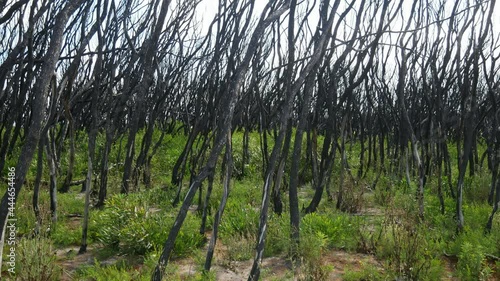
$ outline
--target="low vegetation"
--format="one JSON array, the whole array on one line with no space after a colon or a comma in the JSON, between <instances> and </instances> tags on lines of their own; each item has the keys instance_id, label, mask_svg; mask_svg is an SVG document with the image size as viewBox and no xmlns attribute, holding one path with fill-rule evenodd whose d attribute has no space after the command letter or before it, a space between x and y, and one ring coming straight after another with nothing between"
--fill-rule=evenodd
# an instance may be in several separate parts
<instances>
[{"instance_id":1,"label":"low vegetation","mask_svg":"<svg viewBox=\"0 0 500 281\"><path fill-rule=\"evenodd\" d=\"M483 197L488 187L480 175L470 178L466 187L464 211L467 217L465 230L457 234L453 214L454 200L447 196L445 202L445 214L440 213L441 207L436 192L436 179L430 177L426 190L425 218L421 222L413 187L407 190L405 181L384 175L373 191L366 184L375 179L368 175L362 181L346 183L346 198L360 198L356 200L345 200L352 206L345 211L336 210L334 202L323 200L315 213L301 214L300 247L294 251L291 246L288 208L281 215L270 213L265 249L265 258L275 257L284 260L287 265L285 272L263 271L264 280L281 280L297 278L301 280L330 280L338 275L345 280L438 280L453 278L464 280L493 280L499 276L500 236L496 234L500 227L500 220L496 217L492 233L485 234L484 225L491 208ZM83 209L83 197L77 187L59 196L59 219L56 226L51 223L48 195L45 191L41 193L40 203L42 215L41 236L34 237L35 222L30 199L32 192L29 188L22 193L18 207L19 229L19 260L16 278L20 280L149 280L150 276L179 208L172 205L176 190L160 179L168 177L168 173L155 180L152 186L126 195L119 193L119 186L112 186L104 207L91 209L89 240L92 250L86 261L79 261L76 254L68 256L66 252L79 245L81 238L81 216ZM233 180L230 194L220 227L215 256L215 269L208 273L203 271L207 242L210 238L213 221L222 191L222 184L215 180L208 211L207 228L204 234L200 234L201 211L198 205L192 205L177 239L167 274L169 280L216 280L216 276L225 270L238 272L237 268L255 256L261 192L259 175L251 172L243 177ZM315 192L308 183L299 189L300 202L308 202ZM353 263L345 265L328 256L339 251L346 253ZM160 174L171 169L160 161L155 161L152 172ZM370 256L374 262L365 262L358 255ZM291 256L297 257L298 263L291 262ZM76 266L70 270L66 267L73 262ZM283 197L285 207L288 203L284 192ZM251 159L259 159L255 151ZM333 180L332 188L338 183ZM183 268L191 268L185 273Z\"/></svg>"}]
</instances>

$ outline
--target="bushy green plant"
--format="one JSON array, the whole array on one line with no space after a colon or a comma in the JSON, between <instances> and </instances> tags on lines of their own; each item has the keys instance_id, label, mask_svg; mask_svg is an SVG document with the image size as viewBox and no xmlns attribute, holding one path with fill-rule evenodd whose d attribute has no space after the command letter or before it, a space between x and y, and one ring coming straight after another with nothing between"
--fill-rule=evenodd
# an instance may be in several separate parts
<instances>
[{"instance_id":1,"label":"bushy green plant","mask_svg":"<svg viewBox=\"0 0 500 281\"><path fill-rule=\"evenodd\" d=\"M61 269L56 263L56 257L53 251L53 247L51 241L46 238L41 237L32 239L23 238L19 242L17 250L16 272L16 276L15 280L27 281L31 281L35 280L40 281L44 281L59 280L61 273Z\"/></svg>"},{"instance_id":2,"label":"bushy green plant","mask_svg":"<svg viewBox=\"0 0 500 281\"><path fill-rule=\"evenodd\" d=\"M147 202L147 204L152 205L161 206L163 210L167 211L171 209L171 198L174 196L168 192L164 188L154 187L141 192L143 197L144 197L144 202Z\"/></svg>"},{"instance_id":3,"label":"bushy green plant","mask_svg":"<svg viewBox=\"0 0 500 281\"><path fill-rule=\"evenodd\" d=\"M426 190L424 206L425 220L434 227L440 228L440 231L444 231L449 229L454 231L456 225L456 221L448 213L455 211L455 201L453 198L445 197L444 200L445 210L445 214L441 214L441 205L437 196ZM445 233L441 233L441 235L445 235Z\"/></svg>"},{"instance_id":4,"label":"bushy green plant","mask_svg":"<svg viewBox=\"0 0 500 281\"><path fill-rule=\"evenodd\" d=\"M138 213L135 217L130 219L129 222L120 229L118 234L120 242L120 250L125 253L144 254L152 249L155 245L159 246L166 240L168 233L168 227L170 222L155 214L150 217L146 217L144 213Z\"/></svg>"},{"instance_id":5,"label":"bushy green plant","mask_svg":"<svg viewBox=\"0 0 500 281\"><path fill-rule=\"evenodd\" d=\"M167 215L166 211L162 210L156 210L153 212L149 206L136 198L116 195L108 200L107 207L96 215L95 224L97 227L96 239L105 245L119 250L124 253L139 254L144 254L155 248L162 248L167 238L174 221L173 217ZM204 237L199 232L199 224L193 217L193 215L188 214L175 242L174 253L177 256L184 256L204 243Z\"/></svg>"},{"instance_id":6,"label":"bushy green plant","mask_svg":"<svg viewBox=\"0 0 500 281\"><path fill-rule=\"evenodd\" d=\"M464 242L461 246L461 250L458 256L459 259L457 265L457 273L461 280L486 280L487 275L490 270L484 263L485 262L484 255L484 251L481 245L475 245L469 242Z\"/></svg>"},{"instance_id":7,"label":"bushy green plant","mask_svg":"<svg viewBox=\"0 0 500 281\"><path fill-rule=\"evenodd\" d=\"M393 183L389 177L385 176L380 176L374 191L374 199L375 203L379 206L385 207L390 205L394 196L394 192Z\"/></svg>"},{"instance_id":8,"label":"bushy green plant","mask_svg":"<svg viewBox=\"0 0 500 281\"><path fill-rule=\"evenodd\" d=\"M422 277L422 280L434 281L435 280L441 280L444 275L444 269L443 262L438 258L433 258L430 262L430 266Z\"/></svg>"},{"instance_id":9,"label":"bushy green plant","mask_svg":"<svg viewBox=\"0 0 500 281\"><path fill-rule=\"evenodd\" d=\"M302 236L298 250L298 257L300 261L300 267L298 279L306 281L317 281L328 280L329 273L332 269L322 258L324 251L326 248L328 243L328 239L326 235L320 232L312 233L306 236Z\"/></svg>"},{"instance_id":10,"label":"bushy green plant","mask_svg":"<svg viewBox=\"0 0 500 281\"><path fill-rule=\"evenodd\" d=\"M120 231L130 220L134 211L133 206L127 203L125 196L118 194L108 199L106 203L106 209L95 216L95 224L99 226L96 236L97 240L107 246L118 248L120 240Z\"/></svg>"},{"instance_id":11,"label":"bushy green plant","mask_svg":"<svg viewBox=\"0 0 500 281\"><path fill-rule=\"evenodd\" d=\"M231 190L229 201L241 206L242 205L260 206L261 202L262 190L262 184L261 179L250 178L246 178L239 181L234 181L234 186ZM222 192L222 188L217 189ZM220 193L218 198L220 198L221 193Z\"/></svg>"},{"instance_id":12,"label":"bushy green plant","mask_svg":"<svg viewBox=\"0 0 500 281\"><path fill-rule=\"evenodd\" d=\"M349 249L355 249L357 245L356 234L359 227L359 218L350 216L345 214L325 214L311 213L303 217L301 225L301 235L304 236L313 233L320 233L324 234L330 247L344 248Z\"/></svg>"},{"instance_id":13,"label":"bushy green plant","mask_svg":"<svg viewBox=\"0 0 500 281\"><path fill-rule=\"evenodd\" d=\"M464 229L459 235L455 235L453 240L448 244L446 249L447 253L455 255L459 255L463 250L462 248L464 243L469 243L473 245L482 247L482 251L486 254L489 254L497 256L500 254L499 247L500 240L500 236L495 233L487 234L485 236L484 229L484 225L481 225L481 222L471 222L465 225ZM469 217L477 217L472 212Z\"/></svg>"},{"instance_id":14,"label":"bushy green plant","mask_svg":"<svg viewBox=\"0 0 500 281\"><path fill-rule=\"evenodd\" d=\"M255 132L250 132L249 136L248 151L248 158L246 163L242 163L243 159L243 139L244 131L236 131L233 135L233 158L234 168L233 175L240 179L251 178L259 175L259 174L262 169L261 154L259 142L259 135ZM242 173L241 168L244 164L244 173Z\"/></svg>"},{"instance_id":15,"label":"bushy green plant","mask_svg":"<svg viewBox=\"0 0 500 281\"><path fill-rule=\"evenodd\" d=\"M19 236L27 235L31 235L35 227L35 218L32 203L31 205L32 200L33 192L20 192L17 198L16 208L15 212L16 224L16 231ZM39 208L42 222L50 221L50 217L49 198L48 192L40 192L39 199ZM7 190L8 184L0 184L0 194L4 194ZM28 184L27 189L32 188L32 184ZM7 171L6 173L3 175L7 175Z\"/></svg>"},{"instance_id":16,"label":"bushy green plant","mask_svg":"<svg viewBox=\"0 0 500 281\"><path fill-rule=\"evenodd\" d=\"M289 248L290 242L290 233L289 218L287 215L281 216L272 215L269 219L268 222L267 234L265 244L265 250L264 255L265 257L274 256L287 252Z\"/></svg>"},{"instance_id":17,"label":"bushy green plant","mask_svg":"<svg viewBox=\"0 0 500 281\"><path fill-rule=\"evenodd\" d=\"M395 278L401 278L404 280L426 280L431 276L435 276L440 274L440 263L432 262L436 257L437 254L432 250L432 241L427 234L428 226L422 222L419 222L415 214L395 209L389 208L386 215L386 220L382 228L377 245L377 256L382 259L386 260L388 268L393 274Z\"/></svg>"},{"instance_id":18,"label":"bushy green plant","mask_svg":"<svg viewBox=\"0 0 500 281\"><path fill-rule=\"evenodd\" d=\"M220 227L220 233L221 237L228 236L241 235L245 236L251 233L257 233L258 228L259 212L258 210L249 204L243 205L239 203L241 202L228 201L226 208L223 215Z\"/></svg>"}]
</instances>

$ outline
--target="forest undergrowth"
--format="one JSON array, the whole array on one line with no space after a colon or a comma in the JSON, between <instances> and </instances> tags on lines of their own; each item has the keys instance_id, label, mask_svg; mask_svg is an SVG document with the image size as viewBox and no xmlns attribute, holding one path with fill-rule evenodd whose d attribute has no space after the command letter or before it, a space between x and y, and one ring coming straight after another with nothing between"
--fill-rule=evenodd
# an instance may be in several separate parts
<instances>
[{"instance_id":1,"label":"forest undergrowth","mask_svg":"<svg viewBox=\"0 0 500 281\"><path fill-rule=\"evenodd\" d=\"M304 210L314 194L309 170L302 171L298 205L302 208L300 224L300 244L298 248L291 248L288 204L286 193L286 181L281 191L284 206L282 214L270 213L265 247L262 280L498 280L500 276L500 217L496 217L490 234L484 228L491 210L487 202L490 175L479 166L475 176L467 178L464 193L465 230L457 233L454 215L455 201L448 193L444 198L444 214L437 193L438 180L435 175L429 175L425 188L425 218L419 218L415 185L407 183L401 175L385 172L378 178L375 188L373 184L377 176L375 169L368 170L362 178L356 177L356 160L359 154L359 144L354 141L347 153L350 172L343 182L345 208L338 210L334 203L339 184L340 163L336 163L330 184L331 198L322 200L316 212L307 214ZM79 186L72 187L70 192L58 194L58 219L56 224L52 223L46 182L42 187L39 200L41 216L40 235L34 236L36 226L32 204L34 171L27 177L27 187L20 195L17 206L18 249L15 280L149 280L179 208L173 204L177 189L168 182L172 167L186 137L180 134L166 139L152 163L152 183L150 189L139 184L139 189L126 195L120 193L120 148L118 143L112 149L113 168L109 172L109 194L104 207L91 209L89 231L89 253L82 255L77 254L81 239L81 224L84 207L84 198ZM255 252L262 192L259 162L261 158L257 134L251 134L250 155L245 174L239 174L242 135L237 131L234 136L234 175L227 204L221 221L212 270L208 273L203 271L207 247L223 188L219 176L215 179L206 219L206 229L200 234L203 200L207 190L204 186L192 206L177 238L165 280L246 280ZM85 141L80 141L77 149L75 175L85 175L84 159ZM181 195L188 189L185 182ZM94 204L97 191L93 191ZM8 276L4 266L3 276Z\"/></svg>"}]
</instances>

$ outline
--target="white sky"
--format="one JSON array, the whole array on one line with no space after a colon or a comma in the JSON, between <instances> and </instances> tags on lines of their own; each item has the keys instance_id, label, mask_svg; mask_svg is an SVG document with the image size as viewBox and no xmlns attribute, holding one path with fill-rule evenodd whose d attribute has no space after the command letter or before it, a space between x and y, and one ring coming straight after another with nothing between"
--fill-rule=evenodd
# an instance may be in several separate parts
<instances>
[{"instance_id":1,"label":"white sky","mask_svg":"<svg viewBox=\"0 0 500 281\"><path fill-rule=\"evenodd\" d=\"M215 0L202 0L197 9L197 20L201 23L200 30L201 34L205 35L208 29L209 24L216 14L219 1ZM356 12L358 11L361 0L355 1L355 8L351 10L346 20L346 25L342 24L336 38L341 40L349 37L351 28L354 24ZM408 19L411 8L414 1L405 0L402 5L404 22L399 13L389 28L393 31L403 30ZM496 3L494 13L492 18L493 24L493 34L498 38L500 35L500 17L495 15L500 15L500 3ZM446 3L444 14L441 18L448 18L456 1L436 0L429 0L432 6L438 6L439 3ZM255 20L259 17L264 6L267 4L268 0L255 0L255 6L253 15ZM309 24L313 33L316 28L318 20L318 8L319 7L315 7L309 19ZM394 33L384 35L381 40L387 44L398 44L397 39L398 34ZM476 2L471 0L460 0L459 5L458 12L469 6L475 5ZM307 0L299 1L300 5L297 9L297 15L308 5L312 5L313 1ZM432 25L429 30L429 40L434 41L436 32L437 25ZM341 0L341 4L337 12L339 14L343 12L345 8L351 1L349 0ZM449 21L445 20L442 25L444 30L441 36L445 36L448 29ZM469 30L463 37L463 46L468 46L469 35ZM388 62L392 68L396 66L395 55L390 57ZM392 0L390 5L395 7L399 4L399 0ZM491 0L480 0L483 4ZM321 0L316 0L316 6L318 6ZM335 0L330 0L330 5L334 4ZM400 50L393 48L391 52L395 52ZM369 6L370 0L369 0L364 4ZM286 43L282 43L282 47L286 48ZM286 35L281 38L286 41ZM282 19L286 16L285 14Z\"/></svg>"}]
</instances>

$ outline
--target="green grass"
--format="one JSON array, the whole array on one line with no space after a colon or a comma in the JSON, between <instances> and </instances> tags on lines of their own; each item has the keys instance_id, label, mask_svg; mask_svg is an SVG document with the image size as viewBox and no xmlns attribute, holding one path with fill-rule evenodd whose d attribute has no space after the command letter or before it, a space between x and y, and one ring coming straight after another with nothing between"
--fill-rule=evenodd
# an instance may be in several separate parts
<instances>
[{"instance_id":1,"label":"green grass","mask_svg":"<svg viewBox=\"0 0 500 281\"><path fill-rule=\"evenodd\" d=\"M364 191L363 200L359 202L361 209L368 207L377 209L379 214L373 215L343 213L335 209L335 202L326 201L326 192L316 214L301 214L301 244L296 254L302 262L301 280L324 280L337 265L324 263L322 256L331 250L360 251L367 252L378 258L383 269L365 264L360 270L345 270L344 280L384 280L418 275L420 280L438 280L443 276L445 268L441 259L444 253L457 258L455 277L465 280L480 280L493 275L498 266L487 262L486 255L500 256L500 214L495 217L492 234L484 235L484 227L492 208L485 203L491 177L485 169L466 179L464 190L464 211L466 227L463 232L456 234L455 201L447 195L447 182L443 180L445 195L445 213L441 215L435 175L429 176L425 191L425 221L420 224L414 221L417 208L415 193L417 181L414 177L409 190L402 176L387 174L382 175L375 190L369 191L365 188L373 183L377 175L372 166L364 178L354 183L346 173L344 181L346 192ZM91 209L88 242L94 246L95 264L80 267L76 275L77 280L149 280L179 207L171 207L176 188L170 185L171 171L188 138L180 133L166 136L151 164L152 187L126 195L119 194L126 137L122 141L121 154L119 158L120 140L114 142L110 155L110 164L114 167L109 171L108 198L103 209ZM219 230L219 242L227 248L225 255L215 255L215 263L230 267L233 261L247 261L253 259L262 197L262 164L258 133L250 133L250 155L245 174L232 179L230 195ZM40 206L42 217L42 234L48 238L40 243L59 248L79 245L81 238L81 217L84 206L83 196L79 195L80 187L75 187L67 194L58 194L58 223L56 227L50 223L48 186L42 185L40 192ZM199 213L190 211L176 241L172 263L168 268L169 280L181 280L182 276L176 273L175 261L190 257L196 265L196 273L189 280L215 280L214 272L202 276L201 269L205 256L205 237L199 233L201 218ZM280 216L274 214L270 205L264 257L291 257L288 194L283 190L284 213ZM35 220L31 203L36 166L36 158L28 174L27 184L19 196L16 212L18 235L23 240L33 234ZM74 179L80 179L85 175L87 142L85 132L78 133ZM210 203L207 230L212 230L213 218L223 194L219 171L217 171ZM236 131L233 136L235 176L241 166L243 132ZM360 144L346 144L351 173L356 176L359 165ZM299 207L307 206L314 193L310 179L305 177L306 181L299 188ZM134 257L141 261L139 265L123 260L113 265L104 265L101 261L114 256ZM335 193L339 184L339 157L336 158L330 189ZM61 156L61 173L58 179L59 185L63 181L68 158L67 143ZM453 178L456 182L456 146L449 144ZM135 150L138 155L143 131L137 134ZM187 170L181 197L186 193L189 176ZM101 133L97 139L98 147L103 147L105 139ZM157 129L153 137L153 144L161 135ZM7 159L6 166L15 165L15 159ZM293 279L293 272L287 272L288 279ZM318 150L323 142L321 136L318 140ZM305 166L305 141L302 160ZM98 193L95 189L92 194L93 201ZM46 167L42 178L47 179ZM272 148L272 136L268 145ZM2 185L0 192L6 191Z\"/></svg>"}]
</instances>

